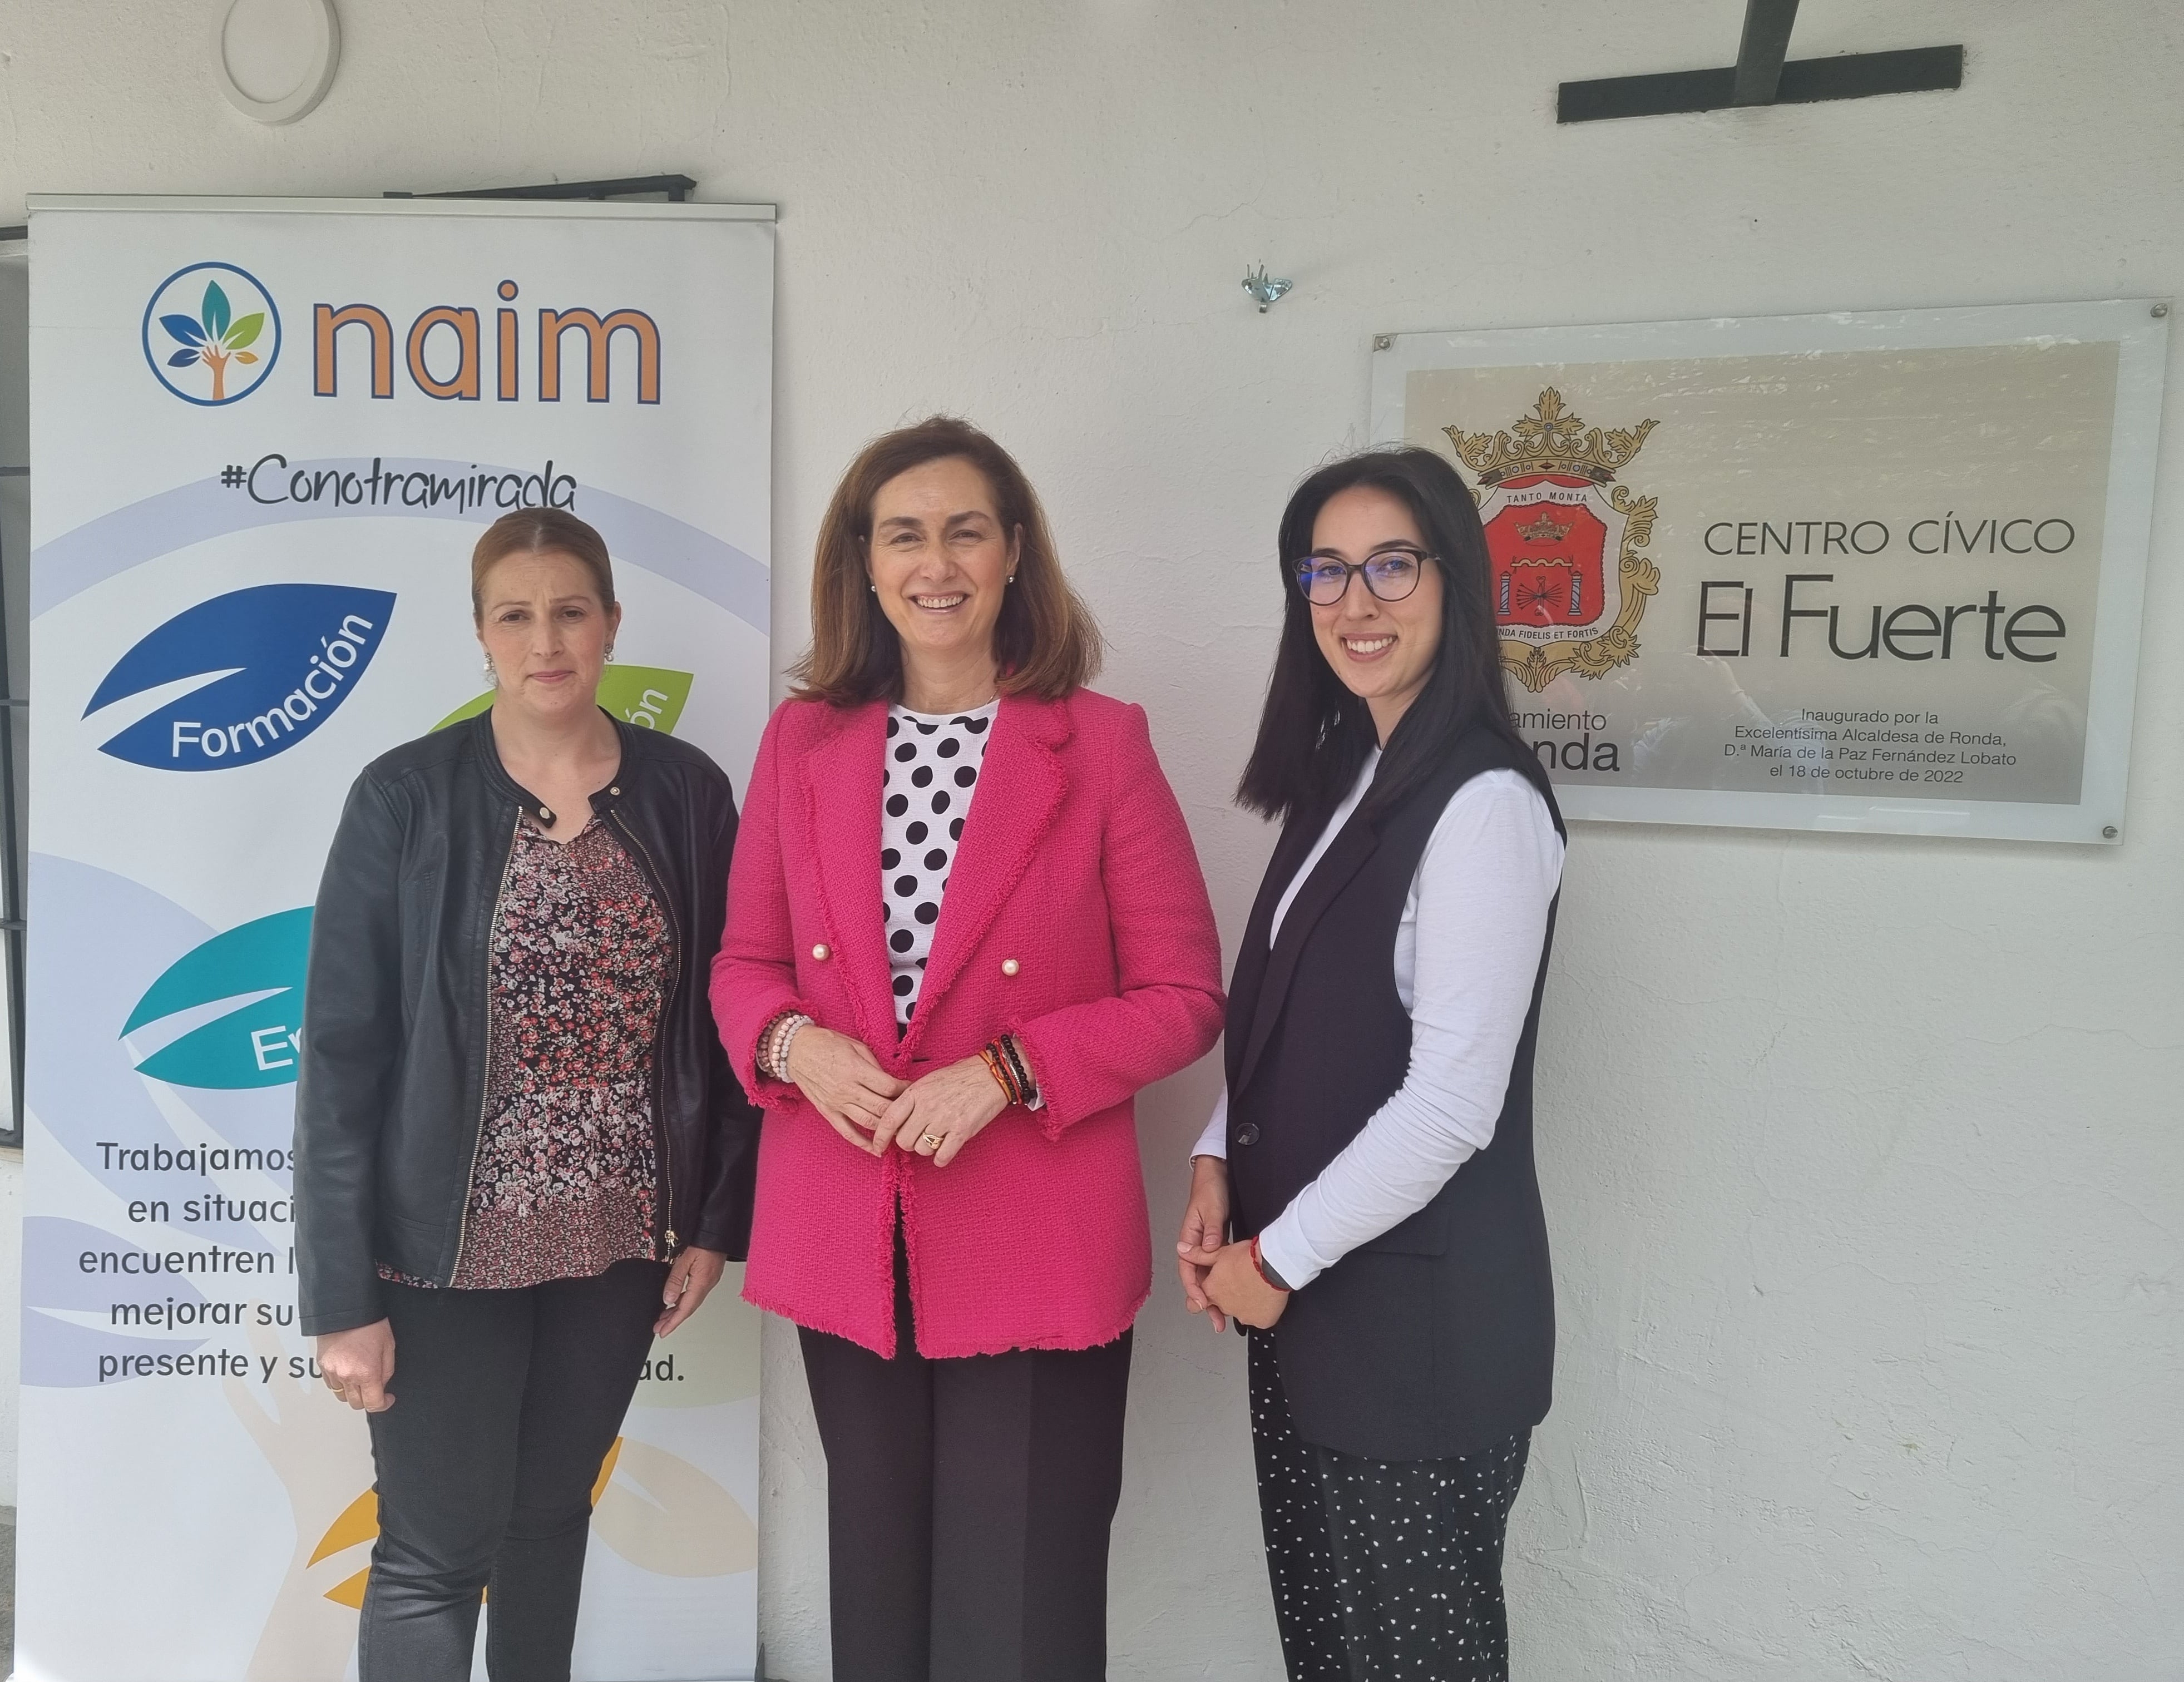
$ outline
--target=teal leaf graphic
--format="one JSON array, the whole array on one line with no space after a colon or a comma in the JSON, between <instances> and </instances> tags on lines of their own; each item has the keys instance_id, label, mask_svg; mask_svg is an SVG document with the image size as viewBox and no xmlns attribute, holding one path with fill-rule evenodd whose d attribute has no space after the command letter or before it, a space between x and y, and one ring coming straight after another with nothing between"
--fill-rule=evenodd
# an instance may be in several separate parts
<instances>
[{"instance_id":1,"label":"teal leaf graphic","mask_svg":"<svg viewBox=\"0 0 2184 1682\"><path fill-rule=\"evenodd\" d=\"M180 1037L137 1065L139 1073L178 1085L235 1089L287 1084L295 1080L312 912L308 905L262 917L223 933L191 950L160 975L142 999L120 1031L123 1037L178 1012L251 994L264 994Z\"/></svg>"},{"instance_id":2,"label":"teal leaf graphic","mask_svg":"<svg viewBox=\"0 0 2184 1682\"><path fill-rule=\"evenodd\" d=\"M202 319L206 336L216 342L227 331L231 319L231 306L226 295L216 281L209 281L203 300Z\"/></svg>"},{"instance_id":3,"label":"teal leaf graphic","mask_svg":"<svg viewBox=\"0 0 2184 1682\"><path fill-rule=\"evenodd\" d=\"M197 321L187 316L176 313L160 316L161 326L175 338L186 345L200 346L207 342L205 331Z\"/></svg>"},{"instance_id":4,"label":"teal leaf graphic","mask_svg":"<svg viewBox=\"0 0 2184 1682\"><path fill-rule=\"evenodd\" d=\"M232 326L225 331L222 342L228 349L238 349L252 344L260 334L265 319L263 312L255 312L235 321Z\"/></svg>"}]
</instances>

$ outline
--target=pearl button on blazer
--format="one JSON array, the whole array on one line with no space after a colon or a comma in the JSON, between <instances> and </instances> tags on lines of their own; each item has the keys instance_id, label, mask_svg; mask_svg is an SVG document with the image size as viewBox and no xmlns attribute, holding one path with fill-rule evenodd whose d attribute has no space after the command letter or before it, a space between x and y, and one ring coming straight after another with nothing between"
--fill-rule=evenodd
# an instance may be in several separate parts
<instances>
[{"instance_id":1,"label":"pearl button on blazer","mask_svg":"<svg viewBox=\"0 0 2184 1682\"><path fill-rule=\"evenodd\" d=\"M712 971L711 999L727 1052L748 1091L765 1110L745 1297L760 1306L891 1356L894 1352L893 1264L895 1211L901 1208L919 1351L929 1357L1096 1346L1127 1330L1150 1290L1150 1243L1134 1120L1134 1094L1205 1054L1222 1031L1219 939L1189 832L1152 749L1143 710L1083 689L1061 702L1004 698L948 883L914 1019L898 1040L883 932L880 831L886 705L788 702L776 711L761 743L731 872L725 935ZM972 1055L1002 1032L1016 1033L1039 1085L1044 1107L1006 1110L944 1168L895 1149L879 1161L846 1143L796 1089L759 1074L755 1055L765 1024L789 1007L864 1042L889 1071L906 1080Z\"/></svg>"}]
</instances>

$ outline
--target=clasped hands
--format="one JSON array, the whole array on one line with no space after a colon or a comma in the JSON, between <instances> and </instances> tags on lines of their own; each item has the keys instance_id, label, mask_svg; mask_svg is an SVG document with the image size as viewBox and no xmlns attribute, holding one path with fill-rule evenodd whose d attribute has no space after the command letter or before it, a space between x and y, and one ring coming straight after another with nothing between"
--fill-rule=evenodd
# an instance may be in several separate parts
<instances>
[{"instance_id":1,"label":"clasped hands","mask_svg":"<svg viewBox=\"0 0 2184 1682\"><path fill-rule=\"evenodd\" d=\"M1252 1257L1249 1241L1225 1243L1231 1211L1226 1163L1218 1157L1195 1156L1191 1189L1177 1247L1178 1273L1190 1311L1207 1314L1216 1331L1224 1330L1230 1317L1248 1327L1269 1328L1280 1318L1290 1295L1267 1283Z\"/></svg>"},{"instance_id":2,"label":"clasped hands","mask_svg":"<svg viewBox=\"0 0 2184 1682\"><path fill-rule=\"evenodd\" d=\"M883 1158L890 1145L930 1158L936 1167L946 1167L964 1146L1007 1107L1008 1100L983 1060L975 1055L941 1067L906 1083L888 1073L863 1041L809 1022L798 1031L789 1050L788 1075L838 1134L864 1153Z\"/></svg>"}]
</instances>

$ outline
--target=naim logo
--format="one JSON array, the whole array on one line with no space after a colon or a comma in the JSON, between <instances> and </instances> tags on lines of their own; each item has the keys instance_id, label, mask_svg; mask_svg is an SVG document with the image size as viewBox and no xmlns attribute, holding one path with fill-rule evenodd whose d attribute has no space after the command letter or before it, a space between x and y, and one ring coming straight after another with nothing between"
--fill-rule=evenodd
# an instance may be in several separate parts
<instances>
[{"instance_id":1,"label":"naim logo","mask_svg":"<svg viewBox=\"0 0 2184 1682\"><path fill-rule=\"evenodd\" d=\"M139 1072L171 1083L198 1088L249 1089L293 1083L300 1040L304 989L313 910L307 906L262 917L219 934L191 950L159 976L137 1005L121 1030L122 1037L185 1011L202 1013L208 1007L231 1004L231 1008L182 1034L136 1065Z\"/></svg>"},{"instance_id":2,"label":"naim logo","mask_svg":"<svg viewBox=\"0 0 2184 1682\"><path fill-rule=\"evenodd\" d=\"M368 376L370 397L384 400L395 397L398 337L410 382L425 396L442 401L481 401L488 368L480 309L472 304L435 304L415 315L405 334L398 334L395 317L375 303L359 302L341 305L315 304L311 333L314 396L337 398L344 354L353 389L359 376ZM539 402L561 401L568 341L573 334L581 349L579 377L588 402L603 404L612 400L616 348L619 343L625 375L633 368L636 401L647 406L660 402L663 354L660 328L651 315L633 307L610 308L605 314L582 307L540 308L536 313L535 353L525 352L523 323L513 307L494 309L490 371L496 401L520 401L527 374ZM510 277L494 289L504 305L518 298L521 287Z\"/></svg>"},{"instance_id":3,"label":"naim logo","mask_svg":"<svg viewBox=\"0 0 2184 1682\"><path fill-rule=\"evenodd\" d=\"M142 329L144 354L156 377L174 395L204 407L236 402L261 384L277 359L281 338L279 315L268 292L248 272L226 264L206 261L178 270L162 283L148 304Z\"/></svg>"},{"instance_id":4,"label":"naim logo","mask_svg":"<svg viewBox=\"0 0 2184 1682\"><path fill-rule=\"evenodd\" d=\"M128 651L101 682L83 714L86 718L120 700L194 677L212 679L167 701L102 744L101 752L150 768L200 772L252 764L286 750L317 728L351 692L380 645L396 599L392 592L322 584L274 584L244 588L198 604L156 628Z\"/></svg>"}]
</instances>

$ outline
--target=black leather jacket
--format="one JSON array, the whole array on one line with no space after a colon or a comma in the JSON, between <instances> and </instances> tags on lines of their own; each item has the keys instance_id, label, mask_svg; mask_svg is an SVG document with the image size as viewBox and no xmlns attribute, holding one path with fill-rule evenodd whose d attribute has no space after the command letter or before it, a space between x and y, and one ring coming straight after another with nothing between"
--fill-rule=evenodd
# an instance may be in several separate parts
<instances>
[{"instance_id":1,"label":"black leather jacket","mask_svg":"<svg viewBox=\"0 0 2184 1682\"><path fill-rule=\"evenodd\" d=\"M378 1265L444 1286L457 1266L485 1100L490 937L521 810L540 805L507 774L498 755L488 714L396 748L369 766L354 784L329 855L313 921L298 1090L294 1161L301 1330L315 1336L382 1318ZM758 1127L719 1042L706 995L710 963L720 938L737 814L728 777L697 747L616 721L623 758L615 783L592 798L659 894L672 928L676 966L654 1050L655 1111L661 1188L658 1256L692 1245L743 1258L748 1243Z\"/></svg>"}]
</instances>

